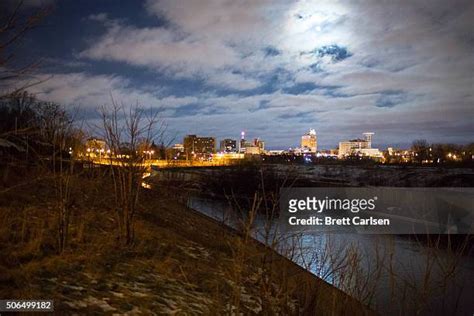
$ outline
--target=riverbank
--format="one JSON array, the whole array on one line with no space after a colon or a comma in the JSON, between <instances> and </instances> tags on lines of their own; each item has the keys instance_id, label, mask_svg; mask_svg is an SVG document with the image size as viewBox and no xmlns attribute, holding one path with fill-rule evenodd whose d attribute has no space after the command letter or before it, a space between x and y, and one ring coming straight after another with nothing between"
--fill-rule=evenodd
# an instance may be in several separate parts
<instances>
[{"instance_id":1,"label":"riverbank","mask_svg":"<svg viewBox=\"0 0 474 316\"><path fill-rule=\"evenodd\" d=\"M367 236L356 234L303 234L295 236L279 236L280 240L287 238L290 244L297 243L297 255L291 253L287 256L310 271L368 304L381 313L392 314L408 313L428 315L466 313L473 308L471 297L473 292L471 284L474 268L472 264L472 237L464 235L421 236L415 235ZM271 203L276 195L274 189L283 183L298 184L298 180L306 186L340 185L334 181L344 180L342 186L371 186L373 181L383 183L389 186L444 186L461 187L470 185L474 175L473 169L392 168L359 168L353 167L328 169L324 166L297 167L253 168L247 165L244 169L231 168L164 171L149 178L152 187L166 186L181 192L188 190L191 207L233 227L239 227L241 221L252 208L256 188L262 201L254 221L254 236L263 241L277 214ZM287 255L285 248L282 254Z\"/></svg>"},{"instance_id":2,"label":"riverbank","mask_svg":"<svg viewBox=\"0 0 474 316\"><path fill-rule=\"evenodd\" d=\"M85 177L74 186L69 243L63 254L57 254L55 234L57 230L54 192L49 179L27 183L12 190L2 190L0 197L0 252L0 297L20 299L54 299L56 314L170 314L174 313L216 315L233 313L254 314L262 313L299 314L372 314L369 310L355 300L254 240L240 236L234 231L180 204L176 198L168 197L152 190L143 190L141 197L140 209L135 222L135 244L126 248L119 247L113 233L115 222L111 192L107 181L102 178L89 179Z\"/></svg>"}]
</instances>

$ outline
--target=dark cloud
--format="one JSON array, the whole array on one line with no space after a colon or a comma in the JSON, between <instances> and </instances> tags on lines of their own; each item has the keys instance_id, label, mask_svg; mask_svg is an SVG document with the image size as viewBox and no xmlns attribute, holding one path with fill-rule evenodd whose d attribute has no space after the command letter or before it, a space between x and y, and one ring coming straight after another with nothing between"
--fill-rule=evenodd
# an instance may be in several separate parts
<instances>
[{"instance_id":1,"label":"dark cloud","mask_svg":"<svg viewBox=\"0 0 474 316\"><path fill-rule=\"evenodd\" d=\"M271 56L277 56L281 54L281 52L277 49L275 47L269 46L265 48L264 47L264 52L266 57Z\"/></svg>"},{"instance_id":2,"label":"dark cloud","mask_svg":"<svg viewBox=\"0 0 474 316\"><path fill-rule=\"evenodd\" d=\"M347 48L336 45L330 45L326 46L323 46L312 51L313 54L318 57L323 57L328 56L330 57L332 61L336 62L341 61L352 56L352 53L349 52Z\"/></svg>"},{"instance_id":3,"label":"dark cloud","mask_svg":"<svg viewBox=\"0 0 474 316\"><path fill-rule=\"evenodd\" d=\"M295 95L302 94L315 90L318 86L315 84L311 82L306 82L302 83L298 83L286 88L282 89L283 92L286 93Z\"/></svg>"},{"instance_id":4,"label":"dark cloud","mask_svg":"<svg viewBox=\"0 0 474 316\"><path fill-rule=\"evenodd\" d=\"M387 90L389 91L384 91L380 93L380 95L376 101L375 106L380 107L393 107L400 104L407 102L408 98L407 94L402 91L393 91Z\"/></svg>"}]
</instances>

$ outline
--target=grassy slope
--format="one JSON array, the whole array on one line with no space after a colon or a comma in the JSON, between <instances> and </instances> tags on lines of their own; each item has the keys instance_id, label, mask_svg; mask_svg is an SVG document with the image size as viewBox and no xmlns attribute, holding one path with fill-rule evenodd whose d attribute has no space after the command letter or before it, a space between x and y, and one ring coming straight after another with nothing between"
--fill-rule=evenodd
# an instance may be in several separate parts
<instances>
[{"instance_id":1,"label":"grassy slope","mask_svg":"<svg viewBox=\"0 0 474 316\"><path fill-rule=\"evenodd\" d=\"M68 249L61 255L56 255L54 195L49 181L34 182L0 194L0 298L31 298L54 299L58 314L80 313L99 314L145 314L158 313L219 315L237 311L246 315L256 313L289 315L298 313L311 314L361 314L367 312L360 304L283 258L254 241L245 242L232 231L216 222L182 206L173 199L162 198L155 192L143 192L141 210L136 222L136 245L127 249L119 248L114 233L114 213L111 208L112 196L107 184L95 179L80 178L74 184L70 240Z\"/></svg>"}]
</instances>

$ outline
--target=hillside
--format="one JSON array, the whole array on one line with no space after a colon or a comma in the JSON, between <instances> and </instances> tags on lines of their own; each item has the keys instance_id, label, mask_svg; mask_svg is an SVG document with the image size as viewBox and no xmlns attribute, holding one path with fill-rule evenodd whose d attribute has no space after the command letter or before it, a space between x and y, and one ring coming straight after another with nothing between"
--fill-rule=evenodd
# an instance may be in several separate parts
<instances>
[{"instance_id":1,"label":"hillside","mask_svg":"<svg viewBox=\"0 0 474 316\"><path fill-rule=\"evenodd\" d=\"M0 198L0 297L55 299L56 314L195 314L214 315L242 313L246 315L257 314L360 314L368 312L362 305L254 240L243 237L216 222L181 205L176 198L166 196L155 191L142 191L140 209L135 224L135 243L127 247L119 246L114 234L114 213L111 193L106 178L88 175L77 178L74 186L69 240L67 248L59 255L56 246L57 216L53 183L47 177L25 183L17 180L19 185L3 189ZM22 173L14 172L17 177Z\"/></svg>"}]
</instances>

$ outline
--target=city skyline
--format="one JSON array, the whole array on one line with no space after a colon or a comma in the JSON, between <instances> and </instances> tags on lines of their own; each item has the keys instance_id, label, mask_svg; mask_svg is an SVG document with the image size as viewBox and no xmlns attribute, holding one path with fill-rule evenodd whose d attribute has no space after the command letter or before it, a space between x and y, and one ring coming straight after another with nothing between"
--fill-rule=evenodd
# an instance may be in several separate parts
<instances>
[{"instance_id":1,"label":"city skyline","mask_svg":"<svg viewBox=\"0 0 474 316\"><path fill-rule=\"evenodd\" d=\"M341 143L356 143L356 146L349 145L347 152L350 152L352 148L362 148L370 150L372 149L372 144L374 132L363 132L364 139L356 138L352 137L346 140L340 140L336 146L329 148L318 148L318 138L316 130L310 127L309 131L302 135L299 146L295 146L286 148L279 147L275 144L272 146L265 146L265 140L257 136L248 138L248 135L245 130L240 132L240 139L229 137L221 139L211 135L205 135L187 134L184 138L182 144L178 143L174 143L173 147L189 143L187 147L194 148L194 141L191 142L187 141L191 138L200 140L199 141L212 139L214 150L214 152L241 152L241 148L252 147L260 147L258 154L265 154L265 148L271 150L294 151L300 154L314 154L330 150L340 150L341 146ZM377 154L380 154L379 150L374 148ZM361 147L360 143L362 142L366 144ZM393 148L393 146L387 146L387 148ZM204 152L208 152L207 148Z\"/></svg>"},{"instance_id":2,"label":"city skyline","mask_svg":"<svg viewBox=\"0 0 474 316\"><path fill-rule=\"evenodd\" d=\"M377 134L376 146L408 147L413 139L424 138L430 142L457 143L471 143L474 130L472 122L474 97L472 93L474 64L472 57L474 46L471 33L474 5L468 1L457 1L455 6L443 1L435 1L426 6L423 1L355 4L348 1L282 2L221 2L205 1L183 5L180 1L149 1L98 2L88 5L66 1L25 1L26 10L35 10L38 3L53 8L43 25L27 35L19 49L18 56L30 61L33 55L42 61L35 78L45 81L28 89L43 100L61 103L70 109L79 108L81 117L91 124L97 119L96 108L110 102L110 95L120 102L160 109L169 127L169 137L179 140L188 134L211 135L219 139L230 137L238 140L238 131L245 130L265 140L269 149L297 147L300 138L310 127L318 131L318 147L324 149L335 148L341 139L348 139L366 130L374 130ZM6 1L1 8L11 11L14 1ZM19 82L7 82L2 88L13 88Z\"/></svg>"}]
</instances>

